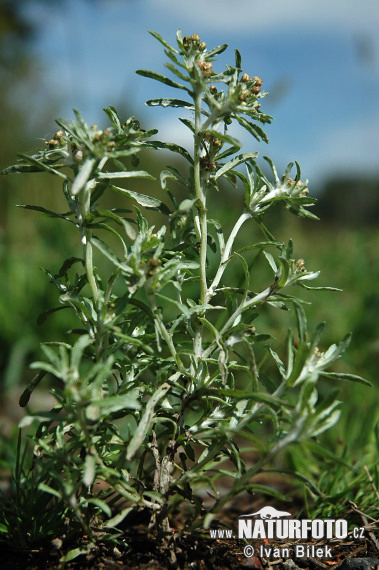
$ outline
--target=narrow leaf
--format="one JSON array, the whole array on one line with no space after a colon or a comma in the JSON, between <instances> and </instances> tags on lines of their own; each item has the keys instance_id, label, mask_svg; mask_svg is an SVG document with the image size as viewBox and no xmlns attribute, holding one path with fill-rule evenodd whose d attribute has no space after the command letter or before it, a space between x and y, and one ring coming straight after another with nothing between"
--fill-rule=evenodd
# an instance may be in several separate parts
<instances>
[{"instance_id":1,"label":"narrow leaf","mask_svg":"<svg viewBox=\"0 0 379 570\"><path fill-rule=\"evenodd\" d=\"M191 120L184 118L179 118L180 121L193 133L195 132L195 128L194 124Z\"/></svg>"},{"instance_id":2,"label":"narrow leaf","mask_svg":"<svg viewBox=\"0 0 379 570\"><path fill-rule=\"evenodd\" d=\"M278 406L283 406L283 401L277 398L266 393L258 392L247 392L242 390L224 389L217 389L217 395L225 396L234 398L239 399L246 399L264 403L271 404ZM213 389L207 390L208 395L215 393Z\"/></svg>"},{"instance_id":3,"label":"narrow leaf","mask_svg":"<svg viewBox=\"0 0 379 570\"><path fill-rule=\"evenodd\" d=\"M61 499L61 497L60 493L51 487L44 483L40 483L38 486L38 489L42 491L52 495L60 499Z\"/></svg>"},{"instance_id":4,"label":"narrow leaf","mask_svg":"<svg viewBox=\"0 0 379 570\"><path fill-rule=\"evenodd\" d=\"M253 153L244 153L234 158L222 166L217 172L214 177L216 179L223 175L230 170L243 163L250 159L255 159L258 155L257 151Z\"/></svg>"},{"instance_id":5,"label":"narrow leaf","mask_svg":"<svg viewBox=\"0 0 379 570\"><path fill-rule=\"evenodd\" d=\"M35 167L37 167L39 171L45 171L51 174L52 174L56 175L65 180L67 180L67 175L66 175L52 167L47 164L41 160L36 159L32 157L23 154L19 154L19 156ZM9 173L6 170L5 173Z\"/></svg>"},{"instance_id":6,"label":"narrow leaf","mask_svg":"<svg viewBox=\"0 0 379 570\"><path fill-rule=\"evenodd\" d=\"M55 307L47 310L40 314L37 319L37 323L38 325L42 325L50 315L56 312L69 308L71 308L67 306L58 306L60 307Z\"/></svg>"},{"instance_id":7,"label":"narrow leaf","mask_svg":"<svg viewBox=\"0 0 379 570\"><path fill-rule=\"evenodd\" d=\"M162 45L173 53L179 54L178 50L177 50L171 46L168 42L164 40L160 34L154 31L150 30L149 29L149 33L161 43Z\"/></svg>"},{"instance_id":8,"label":"narrow leaf","mask_svg":"<svg viewBox=\"0 0 379 570\"><path fill-rule=\"evenodd\" d=\"M148 106L156 106L167 107L182 108L193 111L194 107L193 103L178 99L159 98L157 99L148 100L145 104Z\"/></svg>"},{"instance_id":9,"label":"narrow leaf","mask_svg":"<svg viewBox=\"0 0 379 570\"><path fill-rule=\"evenodd\" d=\"M47 215L50 217L63 219L72 223L75 225L75 222L68 217L68 216L63 214L59 214L53 211L43 208L43 207L31 205L17 204L17 207L22 207L22 208L31 210L38 211Z\"/></svg>"},{"instance_id":10,"label":"narrow leaf","mask_svg":"<svg viewBox=\"0 0 379 570\"><path fill-rule=\"evenodd\" d=\"M107 172L101 172L97 174L97 178L102 179L128 178L144 178L154 180L156 178L149 173L143 170L138 171L129 171Z\"/></svg>"},{"instance_id":11,"label":"narrow leaf","mask_svg":"<svg viewBox=\"0 0 379 570\"><path fill-rule=\"evenodd\" d=\"M190 90L186 87L159 73L154 72L147 70L138 70L135 72L139 75L153 79L170 86L176 88L182 89L188 91L186 92L190 93Z\"/></svg>"},{"instance_id":12,"label":"narrow leaf","mask_svg":"<svg viewBox=\"0 0 379 570\"><path fill-rule=\"evenodd\" d=\"M107 115L109 118L111 122L117 129L120 133L122 130L121 123L115 108L111 105L107 108L103 108L103 110Z\"/></svg>"},{"instance_id":13,"label":"narrow leaf","mask_svg":"<svg viewBox=\"0 0 379 570\"><path fill-rule=\"evenodd\" d=\"M128 446L126 458L129 462L134 456L142 444L150 427L153 417L155 405L163 398L170 388L169 384L165 383L159 388L156 391L150 398L146 405L144 413Z\"/></svg>"},{"instance_id":14,"label":"narrow leaf","mask_svg":"<svg viewBox=\"0 0 379 570\"><path fill-rule=\"evenodd\" d=\"M121 395L116 395L107 397L101 400L92 401L91 406L95 406L100 408L106 410L107 414L121 410L128 409L140 409L141 405L136 398L138 394L135 390L134 392Z\"/></svg>"},{"instance_id":15,"label":"narrow leaf","mask_svg":"<svg viewBox=\"0 0 379 570\"><path fill-rule=\"evenodd\" d=\"M296 313L298 328L300 341L302 342L306 342L307 322L306 315L304 310L302 306L298 302L294 301L294 305Z\"/></svg>"},{"instance_id":16,"label":"narrow leaf","mask_svg":"<svg viewBox=\"0 0 379 570\"><path fill-rule=\"evenodd\" d=\"M79 262L83 264L84 266L84 261L82 258L74 257L70 257L64 261L58 273L58 278L65 276L67 272L72 266L74 264Z\"/></svg>"},{"instance_id":17,"label":"narrow leaf","mask_svg":"<svg viewBox=\"0 0 379 570\"><path fill-rule=\"evenodd\" d=\"M333 287L326 286L322 286L314 287L306 285L301 281L297 281L296 284L308 290L325 291L336 291L340 292L343 291L342 289Z\"/></svg>"},{"instance_id":18,"label":"narrow leaf","mask_svg":"<svg viewBox=\"0 0 379 570\"><path fill-rule=\"evenodd\" d=\"M259 126L249 121L245 118L237 115L236 118L240 125L242 126L259 141L263 140L264 142L268 143L269 141L268 137L264 130Z\"/></svg>"},{"instance_id":19,"label":"narrow leaf","mask_svg":"<svg viewBox=\"0 0 379 570\"><path fill-rule=\"evenodd\" d=\"M104 501L100 499L96 498L90 498L89 500L88 498L88 503L93 504L97 506L109 517L110 517L112 513L110 508L108 504Z\"/></svg>"},{"instance_id":20,"label":"narrow leaf","mask_svg":"<svg viewBox=\"0 0 379 570\"><path fill-rule=\"evenodd\" d=\"M154 350L150 345L146 344L138 338L126 335L122 333L115 329L113 334L127 343L141 347L144 351L150 354L154 354Z\"/></svg>"},{"instance_id":21,"label":"narrow leaf","mask_svg":"<svg viewBox=\"0 0 379 570\"><path fill-rule=\"evenodd\" d=\"M191 165L193 164L193 160L191 156L186 149L182 147L179 145L172 143L164 143L160 141L150 141L146 143L146 147L148 148L161 149L166 149L179 154L185 158L189 161Z\"/></svg>"},{"instance_id":22,"label":"narrow leaf","mask_svg":"<svg viewBox=\"0 0 379 570\"><path fill-rule=\"evenodd\" d=\"M93 482L95 478L96 472L96 464L95 457L91 454L87 454L85 460L84 465L83 480L83 484L87 487L89 487Z\"/></svg>"},{"instance_id":23,"label":"narrow leaf","mask_svg":"<svg viewBox=\"0 0 379 570\"><path fill-rule=\"evenodd\" d=\"M126 272L131 272L130 268L126 264L122 263L105 242L96 237L91 237L91 243L117 267ZM73 299L66 299L70 302Z\"/></svg>"},{"instance_id":24,"label":"narrow leaf","mask_svg":"<svg viewBox=\"0 0 379 570\"><path fill-rule=\"evenodd\" d=\"M128 514L133 510L133 507L127 507L124 509L119 513L110 519L107 520L104 525L107 528L114 528L123 521Z\"/></svg>"},{"instance_id":25,"label":"narrow leaf","mask_svg":"<svg viewBox=\"0 0 379 570\"><path fill-rule=\"evenodd\" d=\"M372 387L372 383L371 383L367 380L357 375L345 373L341 373L327 372L321 371L321 375L328 378L335 379L350 381L359 383L367 385L371 387Z\"/></svg>"},{"instance_id":26,"label":"narrow leaf","mask_svg":"<svg viewBox=\"0 0 379 570\"><path fill-rule=\"evenodd\" d=\"M45 375L46 371L42 370L35 375L29 384L20 397L19 402L20 407L25 407L28 403L31 395L34 390L38 385Z\"/></svg>"},{"instance_id":27,"label":"narrow leaf","mask_svg":"<svg viewBox=\"0 0 379 570\"><path fill-rule=\"evenodd\" d=\"M96 162L94 158L89 158L85 160L73 182L71 188L71 194L74 196L78 194L86 185L94 169Z\"/></svg>"},{"instance_id":28,"label":"narrow leaf","mask_svg":"<svg viewBox=\"0 0 379 570\"><path fill-rule=\"evenodd\" d=\"M207 57L212 57L216 55L220 54L226 50L228 46L228 44L222 44L212 49L208 52L207 53Z\"/></svg>"},{"instance_id":29,"label":"narrow leaf","mask_svg":"<svg viewBox=\"0 0 379 570\"><path fill-rule=\"evenodd\" d=\"M166 214L170 214L170 210L164 203L157 199L149 196L119 187L115 186L111 186L112 189L116 191L126 195L134 201L140 205L150 209L158 210Z\"/></svg>"},{"instance_id":30,"label":"narrow leaf","mask_svg":"<svg viewBox=\"0 0 379 570\"><path fill-rule=\"evenodd\" d=\"M240 69L241 67L241 60L242 62L241 53L238 51L240 50L235 49L235 67Z\"/></svg>"}]
</instances>

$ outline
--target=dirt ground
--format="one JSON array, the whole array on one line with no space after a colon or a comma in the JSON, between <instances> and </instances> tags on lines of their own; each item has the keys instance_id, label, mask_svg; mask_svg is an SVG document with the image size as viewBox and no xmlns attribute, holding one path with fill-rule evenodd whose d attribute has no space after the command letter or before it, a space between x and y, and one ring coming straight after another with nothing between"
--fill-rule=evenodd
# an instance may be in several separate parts
<instances>
[{"instance_id":1,"label":"dirt ground","mask_svg":"<svg viewBox=\"0 0 379 570\"><path fill-rule=\"evenodd\" d=\"M327 543L332 553L331 557L318 557L317 553L323 551L325 541L298 541L290 543L283 541L252 541L244 554L246 542L235 539L223 540L210 538L204 533L198 536L174 533L165 546L156 537L141 525L125 533L124 546L102 545L88 549L87 554L83 554L63 565L59 560L71 548L86 546L85 542L63 546L59 540L34 550L22 552L15 552L9 547L1 548L0 568L4 570L52 570L61 569L70 570L91 569L95 570L127 569L172 570L176 569L213 570L248 568L259 570L271 568L275 570L315 570L337 568L343 570L379 570L379 551L369 532L365 539L355 540L346 539L342 541L332 540ZM304 556L296 558L296 549L299 543L304 550ZM288 549L289 556L281 557L282 549ZM253 554L251 546L255 549Z\"/></svg>"},{"instance_id":2,"label":"dirt ground","mask_svg":"<svg viewBox=\"0 0 379 570\"><path fill-rule=\"evenodd\" d=\"M183 513L178 512L174 519L175 528L171 535L163 539L147 527L151 516L142 511L139 515L130 513L118 528L124 533L116 546L108 542L94 545L84 538L67 540L62 536L33 549L21 552L0 543L0 570L101 570L126 569L149 570L216 570L248 568L258 570L319 570L323 569L354 570L379 570L379 521L370 520L371 526L365 529L362 538L348 537L342 540L300 540L289 542L285 540L269 540L243 541L234 537L229 539L211 538L209 530L189 534L184 531L185 521ZM232 501L220 515L220 522L214 522L214 529L237 529L239 516L257 511L267 504L267 498L256 495L241 494ZM368 522L367 518L354 503L348 502L347 509L343 515L353 525L360 527ZM278 477L269 480L272 487L289 496L292 488L287 478ZM302 499L294 497L289 510L294 517L303 510ZM61 560L70 551L77 548L86 552L63 564ZM283 505L275 505L279 510ZM207 499L203 497L206 506Z\"/></svg>"}]
</instances>

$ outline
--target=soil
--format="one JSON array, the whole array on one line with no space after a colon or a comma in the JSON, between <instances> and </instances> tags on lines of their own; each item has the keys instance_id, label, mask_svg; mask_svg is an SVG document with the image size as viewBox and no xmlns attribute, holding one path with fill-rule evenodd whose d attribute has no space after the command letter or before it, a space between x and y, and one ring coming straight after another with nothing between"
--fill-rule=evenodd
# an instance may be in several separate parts
<instances>
[{"instance_id":1,"label":"soil","mask_svg":"<svg viewBox=\"0 0 379 570\"><path fill-rule=\"evenodd\" d=\"M255 552L244 550L247 543L236 538L225 539L211 538L209 530L191 534L185 533L185 513L178 512L173 521L176 526L171 535L163 540L148 528L150 514L142 511L138 514L131 512L119 527L123 533L116 546L110 542L94 545L84 538L68 539L62 536L31 550L17 551L7 544L0 544L0 570L109 570L126 569L149 570L221 570L229 569L278 570L379 570L379 537L377 531L366 529L362 538L338 540L299 540L290 542L269 540L249 541ZM241 514L256 512L267 504L264 496L255 496L253 501L249 494L240 494L220 515L221 524L214 528L236 529L236 522ZM359 526L368 522L365 516L353 503L349 503L354 507L345 514L350 523ZM286 478L269 479L272 487L289 496L291 492L291 485ZM294 516L302 512L303 502L294 496L289 510ZM84 553L63 564L61 559L72 549L79 549ZM331 556L318 555L316 548L323 548L326 544L331 550ZM297 550L299 544L304 545L304 556L300 557ZM282 551L288 547L288 555Z\"/></svg>"},{"instance_id":2,"label":"soil","mask_svg":"<svg viewBox=\"0 0 379 570\"><path fill-rule=\"evenodd\" d=\"M124 546L104 544L88 549L89 551L64 564L60 560L65 553L75 547L85 548L91 546L83 542L62 547L59 540L37 549L17 553L4 544L0 554L0 569L5 570L79 570L85 569L96 570L126 569L151 570L179 569L210 570L239 569L248 568L258 570L273 568L273 570L315 570L337 568L341 570L379 570L379 551L369 536L361 540L328 541L332 551L332 558L315 558L316 548L322 548L323 541L311 541L304 545L304 540L291 543L269 541L251 542L256 552L248 559L244 554L245 542L235 539L225 540L211 539L204 534L197 536L174 533L167 545L163 546L154 535L140 525L125 534ZM288 547L290 556L283 558L276 558L269 554L267 559L264 553L277 547L281 548ZM300 543L305 546L305 556L300 558L295 555L296 544Z\"/></svg>"}]
</instances>

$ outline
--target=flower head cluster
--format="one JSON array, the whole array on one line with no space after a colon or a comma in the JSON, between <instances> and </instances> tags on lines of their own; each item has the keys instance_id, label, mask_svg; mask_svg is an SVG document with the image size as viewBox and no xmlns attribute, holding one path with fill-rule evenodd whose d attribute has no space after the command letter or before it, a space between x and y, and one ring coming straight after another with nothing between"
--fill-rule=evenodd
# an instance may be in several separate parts
<instances>
[{"instance_id":1,"label":"flower head cluster","mask_svg":"<svg viewBox=\"0 0 379 570\"><path fill-rule=\"evenodd\" d=\"M52 150L58 147L62 147L65 146L64 132L61 129L54 134L53 138L48 141L45 142L45 143L51 151Z\"/></svg>"},{"instance_id":2,"label":"flower head cluster","mask_svg":"<svg viewBox=\"0 0 379 570\"><path fill-rule=\"evenodd\" d=\"M207 46L205 42L201 42L200 40L200 36L196 33L195 33L191 36L184 36L183 39L183 48L187 51L195 50L196 51L201 51L201 52L205 51L205 50Z\"/></svg>"}]
</instances>

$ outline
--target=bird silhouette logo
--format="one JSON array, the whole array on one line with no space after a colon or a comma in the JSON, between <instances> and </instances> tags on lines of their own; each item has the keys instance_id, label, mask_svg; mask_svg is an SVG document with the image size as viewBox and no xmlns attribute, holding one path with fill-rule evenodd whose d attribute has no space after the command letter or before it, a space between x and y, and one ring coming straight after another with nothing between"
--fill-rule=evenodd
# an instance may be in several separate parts
<instances>
[{"instance_id":1,"label":"bird silhouette logo","mask_svg":"<svg viewBox=\"0 0 379 570\"><path fill-rule=\"evenodd\" d=\"M247 517L258 516L262 519L272 519L291 516L291 513L284 511L280 511L270 506L266 506L256 512L244 515L239 515L242 517Z\"/></svg>"}]
</instances>

